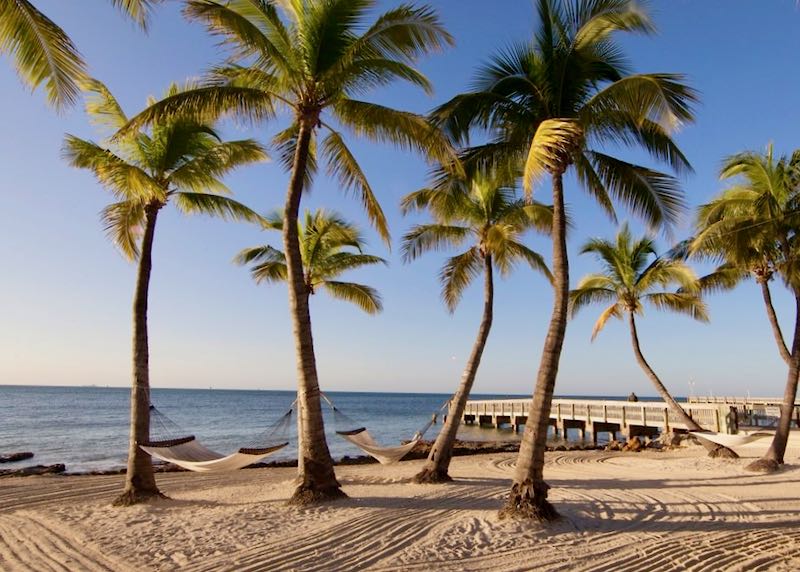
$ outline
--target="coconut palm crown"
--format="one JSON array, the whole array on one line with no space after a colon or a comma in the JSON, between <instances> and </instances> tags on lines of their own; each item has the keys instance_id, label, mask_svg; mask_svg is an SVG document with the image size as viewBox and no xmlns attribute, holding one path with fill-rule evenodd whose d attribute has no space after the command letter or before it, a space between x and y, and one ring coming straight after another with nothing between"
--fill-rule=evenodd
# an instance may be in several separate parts
<instances>
[{"instance_id":1,"label":"coconut palm crown","mask_svg":"<svg viewBox=\"0 0 800 572\"><path fill-rule=\"evenodd\" d=\"M684 314L703 322L708 321L707 307L699 295L700 290L697 278L693 270L682 261L657 257L654 240L646 236L635 241L627 224L623 224L614 242L603 239L591 239L580 249L581 254L591 253L595 255L604 268L604 272L586 275L570 294L570 313L573 317L582 308L591 304L608 304L601 313L592 330L592 339L595 339L610 318L622 319L628 314L643 315L645 304L660 310ZM667 290L670 286L677 287L678 291Z\"/></svg>"},{"instance_id":2,"label":"coconut palm crown","mask_svg":"<svg viewBox=\"0 0 800 572\"><path fill-rule=\"evenodd\" d=\"M21 80L33 91L44 82L48 102L59 110L71 105L77 100L80 90L80 82L87 78L85 62L67 34L28 0L0 0L0 53L11 56ZM111 0L112 4L119 8L142 27L146 28L152 8L163 0Z\"/></svg>"},{"instance_id":3,"label":"coconut palm crown","mask_svg":"<svg viewBox=\"0 0 800 572\"><path fill-rule=\"evenodd\" d=\"M131 399L131 428L125 489L115 503L124 505L136 503L161 494L156 484L150 457L138 445L149 441L150 384L149 379L149 346L147 324L148 298L152 261L152 250L158 213L170 202L184 213L204 213L231 219L259 221L260 217L252 210L224 195L229 192L220 177L240 166L265 160L268 155L254 140L222 141L210 125L190 119L175 119L155 124L148 132L142 131L109 141L107 147L69 134L65 137L64 152L66 160L73 166L91 171L101 184L118 199L102 211L101 218L110 237L127 258L139 261L133 308L133 375ZM89 79L86 86L92 95L87 103L87 113L98 126L112 132L128 121L119 103L102 83ZM167 97L179 93L179 88L173 85L167 92Z\"/></svg>"},{"instance_id":4,"label":"coconut palm crown","mask_svg":"<svg viewBox=\"0 0 800 572\"><path fill-rule=\"evenodd\" d=\"M402 252L404 260L410 262L427 252L467 245L467 250L447 259L440 273L442 299L450 312L454 312L465 290L475 278L483 274L486 259L505 277L510 274L518 262L523 261L552 281L552 276L542 256L522 243L522 235L530 229L549 232L552 224L552 209L539 203L530 203L518 197L516 189L499 183L490 176L476 174L469 182L457 177L447 178L448 184L439 188L425 188L408 195L401 201L401 209L405 213L426 209L436 222L413 226L402 238Z\"/></svg>"},{"instance_id":5,"label":"coconut palm crown","mask_svg":"<svg viewBox=\"0 0 800 572\"><path fill-rule=\"evenodd\" d=\"M365 242L358 228L334 213L318 210L313 212L306 211L303 223L299 225L298 232L300 240L305 280L308 295L314 295L321 289L334 298L350 302L370 314L379 313L382 309L381 297L375 289L363 284L335 280L349 270L364 266L387 263L383 258L363 253ZM242 265L251 265L251 275L256 282L286 282L287 272L285 254L269 245L243 249L235 258L235 262ZM265 228L281 231L283 227L283 213L275 213L265 218Z\"/></svg>"}]
</instances>

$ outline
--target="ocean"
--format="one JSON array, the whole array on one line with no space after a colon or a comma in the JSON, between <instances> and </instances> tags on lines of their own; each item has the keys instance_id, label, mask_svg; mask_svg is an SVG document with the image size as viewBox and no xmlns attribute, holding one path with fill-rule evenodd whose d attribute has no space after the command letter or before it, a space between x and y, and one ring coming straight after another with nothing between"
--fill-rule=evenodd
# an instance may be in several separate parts
<instances>
[{"instance_id":1,"label":"ocean","mask_svg":"<svg viewBox=\"0 0 800 572\"><path fill-rule=\"evenodd\" d=\"M1 468L18 468L30 465L64 463L68 472L116 469L124 466L127 452L130 390L125 388L33 386L0 386L0 455L29 450L35 455L31 460L5 465ZM253 443L254 439L288 410L295 397L292 391L202 389L167 389L153 388L151 398L157 408L187 434L192 434L210 448L226 454ZM389 446L411 438L449 398L450 394L328 392L330 400L359 426L365 426L379 443ZM363 454L360 450L334 433L335 423L328 407L323 404L329 447L334 458ZM510 430L489 429L462 425L458 437L468 440L509 440L521 437ZM294 425L289 434L290 445L269 460L296 459L296 431ZM476 399L524 398L529 396L491 395L472 395ZM441 425L434 425L424 437L432 440Z\"/></svg>"}]
</instances>

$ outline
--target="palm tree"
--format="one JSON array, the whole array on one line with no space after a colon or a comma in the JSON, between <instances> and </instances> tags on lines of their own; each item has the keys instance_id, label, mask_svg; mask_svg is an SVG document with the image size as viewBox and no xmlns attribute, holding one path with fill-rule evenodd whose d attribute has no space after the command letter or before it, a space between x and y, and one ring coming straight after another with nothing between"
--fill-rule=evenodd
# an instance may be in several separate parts
<instances>
[{"instance_id":1,"label":"palm tree","mask_svg":"<svg viewBox=\"0 0 800 572\"><path fill-rule=\"evenodd\" d=\"M139 261L133 307L133 377L131 397L131 427L125 490L114 504L129 505L161 494L156 485L150 457L137 446L149 440L149 408L150 404L149 357L147 322L148 294L152 264L152 249L157 218L160 210L171 202L184 214L205 213L225 218L256 221L261 218L248 208L225 196L229 192L220 178L237 167L267 159L266 152L254 140L222 141L210 125L186 119L176 119L154 125L150 132L139 131L109 143L108 147L70 135L65 137L64 156L72 166L89 170L118 200L102 210L101 219L110 238L128 259ZM93 95L87 103L87 112L95 123L115 130L129 121L119 103L102 83L92 80L87 85ZM173 85L166 94L171 97L180 91Z\"/></svg>"},{"instance_id":2,"label":"palm tree","mask_svg":"<svg viewBox=\"0 0 800 572\"><path fill-rule=\"evenodd\" d=\"M638 364L652 382L662 400L668 404L673 414L691 431L704 431L702 427L697 424L671 395L647 361L641 350L636 326L635 315L643 316L645 302L659 310L681 313L703 322L708 322L707 309L700 296L700 287L695 273L684 263L675 259L657 257L655 247L653 240L647 237L634 241L626 223L618 233L615 242L599 239L590 240L581 248L581 254L592 253L598 258L604 269L603 273L587 275L581 280L576 289L570 292L570 313L573 317L582 307L596 303L609 304L600 315L593 328L592 335L593 341L611 317L621 319L627 316L634 353ZM702 438L701 443L709 452L709 456L734 458L739 457L732 450ZM681 288L678 292L665 291L671 284ZM651 256L656 256L653 262L648 262Z\"/></svg>"},{"instance_id":3,"label":"palm tree","mask_svg":"<svg viewBox=\"0 0 800 572\"><path fill-rule=\"evenodd\" d=\"M693 119L691 106L697 97L678 74L633 74L616 39L619 33L651 33L654 28L644 10L631 0L537 0L540 25L532 40L498 53L478 72L474 91L456 97L436 110L433 117L460 141L466 140L473 127L488 132L489 142L472 148L464 157L467 170L507 163L512 172L524 167L524 188L528 194L543 175L548 174L552 181L554 305L542 353L531 409L519 453L511 494L500 514L550 520L559 516L547 499L548 486L543 477L544 457L551 404L566 327L569 284L563 178L570 170L584 188L614 220L613 198L626 205L653 227L675 223L684 206L677 180L663 173L615 158L597 149L605 144L639 147L679 172L691 170L688 162L670 137L670 127Z\"/></svg>"},{"instance_id":4,"label":"palm tree","mask_svg":"<svg viewBox=\"0 0 800 572\"><path fill-rule=\"evenodd\" d=\"M363 284L335 280L343 273L359 267L377 264L387 264L383 258L363 253L365 242L358 228L334 213L329 213L324 210L318 210L312 213L306 210L304 221L298 228L305 288L306 304L309 296L316 294L320 288L332 297L353 303L368 314L376 314L383 310L380 296L376 290ZM287 267L285 254L268 245L243 249L235 258L236 263L242 265L252 264L250 273L256 282L287 282ZM283 231L283 213L276 213L265 218L265 227L272 230Z\"/></svg>"},{"instance_id":5,"label":"palm tree","mask_svg":"<svg viewBox=\"0 0 800 572\"><path fill-rule=\"evenodd\" d=\"M370 315L382 311L382 303L379 294L371 287L361 284L333 280L345 271L367 265L386 263L385 259L362 253L365 242L357 228L337 215L320 210L313 213L306 211L304 224L297 226L303 266L304 282L306 286L305 302L308 306L308 298L321 288L333 297L354 303ZM242 250L234 260L240 265L252 264L251 273L257 283L287 281L286 257L281 251L267 245ZM282 231L284 217L282 213L274 213L263 221L265 228ZM298 415L298 450L302 448L303 429L302 420ZM298 477L302 478L305 471L303 455L298 455ZM353 253L347 248L356 249Z\"/></svg>"},{"instance_id":6,"label":"palm tree","mask_svg":"<svg viewBox=\"0 0 800 572\"><path fill-rule=\"evenodd\" d=\"M13 57L16 69L23 82L33 91L44 82L49 103L60 110L73 104L78 98L80 82L87 78L85 63L74 44L63 30L35 7L29 0L0 0L0 53ZM142 27L146 28L152 7L163 0L110 0L113 4L121 9Z\"/></svg>"},{"instance_id":7,"label":"palm tree","mask_svg":"<svg viewBox=\"0 0 800 572\"><path fill-rule=\"evenodd\" d=\"M515 188L501 185L490 177L475 176L470 182L455 178L446 178L444 187L420 190L405 197L402 202L403 212L427 209L436 222L414 226L403 238L403 258L408 263L426 252L447 247L460 247L467 243L467 250L448 259L441 270L442 297L449 311L454 312L466 288L482 273L484 278L484 308L478 334L461 379L458 389L450 403L446 422L431 449L425 466L413 479L420 483L438 483L451 481L448 471L459 424L471 390L492 325L494 292L493 273L495 267L504 277L511 272L518 261L523 261L552 280L551 275L542 257L521 242L521 234L533 227L549 232L553 214L548 207L537 203L530 204L517 198Z\"/></svg>"},{"instance_id":8,"label":"palm tree","mask_svg":"<svg viewBox=\"0 0 800 572\"><path fill-rule=\"evenodd\" d=\"M728 290L751 276L759 286L780 356L787 363L788 371L779 424L773 441L765 456L747 466L749 470L769 472L777 470L783 461L792 419L800 369L800 272L796 231L800 223L800 150L789 157L776 157L771 144L764 153L744 152L725 159L720 178L736 181L711 202L699 208L697 220L697 236L689 243L689 254L699 258L709 258L722 262L715 271L701 280L706 290ZM774 309L769 284L776 276L780 277L795 298L796 310L794 331L791 346L787 346Z\"/></svg>"},{"instance_id":9,"label":"palm tree","mask_svg":"<svg viewBox=\"0 0 800 572\"><path fill-rule=\"evenodd\" d=\"M291 173L285 201L283 235L289 287L289 304L296 349L298 384L298 403L304 434L301 439L303 477L289 502L301 505L344 496L335 474L324 431L310 317L306 297L297 221L303 190L309 186L316 171L318 157L326 161L328 174L338 179L343 189L356 192L373 226L388 244L390 237L385 216L362 169L345 142L341 128L375 142L388 142L404 148L417 149L443 163L458 166L448 141L422 117L358 99L372 89L403 79L430 92L429 81L412 66L419 57L453 43L432 8L402 5L379 15L370 25L368 18L376 0L189 0L185 12L190 19L202 21L232 49L236 64L227 64L214 70L205 87L161 101L132 120L127 131L175 113L188 113L201 118L232 114L255 120L271 119L280 110L289 111L290 125L273 139L284 165Z\"/></svg>"}]
</instances>

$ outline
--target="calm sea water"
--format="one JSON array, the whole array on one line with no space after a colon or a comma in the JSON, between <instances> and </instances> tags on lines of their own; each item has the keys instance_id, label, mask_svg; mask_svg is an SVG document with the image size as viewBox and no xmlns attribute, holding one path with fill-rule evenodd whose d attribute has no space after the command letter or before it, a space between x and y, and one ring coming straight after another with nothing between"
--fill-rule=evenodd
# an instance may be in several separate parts
<instances>
[{"instance_id":1,"label":"calm sea water","mask_svg":"<svg viewBox=\"0 0 800 572\"><path fill-rule=\"evenodd\" d=\"M18 386L0 386L0 454L31 450L36 456L29 461L2 467L20 467L33 464L65 463L69 472L109 469L124 466L126 456L129 420L129 388ZM153 404L188 434L193 434L208 447L226 453L247 445L287 411L295 397L292 391L169 389L152 389ZM337 407L360 425L366 426L379 443L393 445L411 437L450 396L445 394L330 392L329 396ZM361 451L334 434L334 418L324 406L329 445L334 458L359 455ZM474 440L506 440L520 437L509 430L483 429L473 426L463 426L459 434L460 438ZM270 459L283 460L296 458L296 432L293 427L289 435L290 445ZM502 395L473 395L475 399L526 397ZM439 426L430 429L425 438L434 438Z\"/></svg>"}]
</instances>

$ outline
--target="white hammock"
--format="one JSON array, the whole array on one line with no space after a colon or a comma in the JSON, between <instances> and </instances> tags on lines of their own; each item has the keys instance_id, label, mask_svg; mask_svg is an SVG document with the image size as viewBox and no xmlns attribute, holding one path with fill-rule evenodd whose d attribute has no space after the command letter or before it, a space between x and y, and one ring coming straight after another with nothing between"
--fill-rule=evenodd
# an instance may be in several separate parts
<instances>
[{"instance_id":1,"label":"white hammock","mask_svg":"<svg viewBox=\"0 0 800 572\"><path fill-rule=\"evenodd\" d=\"M410 452L421 439L421 435L418 432L409 443L396 447L383 447L378 444L365 428L361 428L353 431L337 431L337 434L352 443L384 465L392 464L397 462Z\"/></svg>"},{"instance_id":2,"label":"white hammock","mask_svg":"<svg viewBox=\"0 0 800 572\"><path fill-rule=\"evenodd\" d=\"M759 432L747 434L729 434L709 432L690 432L691 435L705 439L726 447L735 447L740 446L763 439L774 437L774 433L764 432Z\"/></svg>"},{"instance_id":3,"label":"white hammock","mask_svg":"<svg viewBox=\"0 0 800 572\"><path fill-rule=\"evenodd\" d=\"M286 446L289 443L283 443L264 448L256 449L241 448L238 452L226 456L211 450L201 444L193 437L171 441L153 442L140 446L141 449L154 457L181 467L191 471L202 472L230 471L237 470L258 462Z\"/></svg>"}]
</instances>

